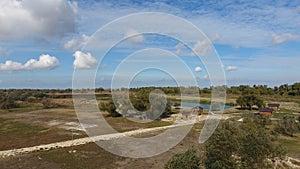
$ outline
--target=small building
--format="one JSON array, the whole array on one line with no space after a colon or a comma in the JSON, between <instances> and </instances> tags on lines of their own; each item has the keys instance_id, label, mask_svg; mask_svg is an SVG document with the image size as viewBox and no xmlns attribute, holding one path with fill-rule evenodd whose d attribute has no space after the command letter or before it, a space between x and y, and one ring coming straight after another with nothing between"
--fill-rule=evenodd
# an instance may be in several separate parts
<instances>
[{"instance_id":1,"label":"small building","mask_svg":"<svg viewBox=\"0 0 300 169\"><path fill-rule=\"evenodd\" d=\"M269 108L259 108L259 114L262 115L272 115L274 110Z\"/></svg>"},{"instance_id":2,"label":"small building","mask_svg":"<svg viewBox=\"0 0 300 169\"><path fill-rule=\"evenodd\" d=\"M200 106L195 106L197 107L193 107L191 111L193 114L201 115L203 113L204 109L204 108Z\"/></svg>"},{"instance_id":3,"label":"small building","mask_svg":"<svg viewBox=\"0 0 300 169\"><path fill-rule=\"evenodd\" d=\"M268 107L269 108L274 110L278 110L280 106L280 104L275 103L271 103L267 105Z\"/></svg>"},{"instance_id":4,"label":"small building","mask_svg":"<svg viewBox=\"0 0 300 169\"><path fill-rule=\"evenodd\" d=\"M191 112L187 111L183 111L182 114L181 120L182 119L189 119L190 115L191 117Z\"/></svg>"}]
</instances>

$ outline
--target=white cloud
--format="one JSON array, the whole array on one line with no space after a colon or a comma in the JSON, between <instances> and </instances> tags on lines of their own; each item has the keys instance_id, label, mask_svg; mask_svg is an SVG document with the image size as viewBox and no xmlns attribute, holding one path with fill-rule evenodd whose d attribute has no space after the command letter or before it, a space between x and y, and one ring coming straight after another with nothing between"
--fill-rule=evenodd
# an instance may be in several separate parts
<instances>
[{"instance_id":1,"label":"white cloud","mask_svg":"<svg viewBox=\"0 0 300 169\"><path fill-rule=\"evenodd\" d=\"M191 52L191 56L197 56L195 55L204 56L207 54L212 51L212 47L210 43L206 38L205 40L199 41L197 41L195 45L194 45L192 49L193 51Z\"/></svg>"},{"instance_id":2,"label":"white cloud","mask_svg":"<svg viewBox=\"0 0 300 169\"><path fill-rule=\"evenodd\" d=\"M52 1L44 0L37 1L35 0L0 0L0 39L4 39L21 38L31 35L40 35L48 37L61 37L69 33L75 32L75 18L78 8L76 3L65 0L50 0Z\"/></svg>"},{"instance_id":3,"label":"white cloud","mask_svg":"<svg viewBox=\"0 0 300 169\"><path fill-rule=\"evenodd\" d=\"M293 40L297 40L300 39L300 36L291 34L292 33L286 33L281 35L273 34L272 33L273 43L274 44L278 44Z\"/></svg>"},{"instance_id":4,"label":"white cloud","mask_svg":"<svg viewBox=\"0 0 300 169\"><path fill-rule=\"evenodd\" d=\"M204 75L203 77L204 79L208 79L210 77L208 75Z\"/></svg>"},{"instance_id":5,"label":"white cloud","mask_svg":"<svg viewBox=\"0 0 300 169\"><path fill-rule=\"evenodd\" d=\"M39 58L39 60L31 59L24 64L24 66L26 70L43 69L52 69L58 66L59 64L59 62L57 58L49 55L48 54L46 55L41 55Z\"/></svg>"},{"instance_id":6,"label":"white cloud","mask_svg":"<svg viewBox=\"0 0 300 169\"><path fill-rule=\"evenodd\" d=\"M198 67L195 67L194 71L197 72L201 72L202 71L201 67L197 66Z\"/></svg>"},{"instance_id":7,"label":"white cloud","mask_svg":"<svg viewBox=\"0 0 300 169\"><path fill-rule=\"evenodd\" d=\"M83 34L81 38L74 38L66 42L63 46L64 49L75 50L81 49L87 42L90 37L84 34Z\"/></svg>"},{"instance_id":8,"label":"white cloud","mask_svg":"<svg viewBox=\"0 0 300 169\"><path fill-rule=\"evenodd\" d=\"M59 65L59 62L57 58L53 56L42 54L39 58L39 60L33 59L28 60L25 64L20 63L9 60L7 60L4 64L0 63L0 71L7 72L19 71L30 70L34 70L49 69L49 70L53 69Z\"/></svg>"},{"instance_id":9,"label":"white cloud","mask_svg":"<svg viewBox=\"0 0 300 169\"><path fill-rule=\"evenodd\" d=\"M239 68L236 66L227 66L226 69L228 71L235 71Z\"/></svg>"},{"instance_id":10,"label":"white cloud","mask_svg":"<svg viewBox=\"0 0 300 169\"><path fill-rule=\"evenodd\" d=\"M129 41L133 43L140 43L144 41L144 37L143 35L139 35L139 31L138 33L137 31L133 29L129 29L125 34L125 38L128 38Z\"/></svg>"},{"instance_id":11,"label":"white cloud","mask_svg":"<svg viewBox=\"0 0 300 169\"><path fill-rule=\"evenodd\" d=\"M89 53L84 53L80 51L76 51L73 55L75 58L73 65L75 69L91 69L96 67L98 63L98 61Z\"/></svg>"},{"instance_id":12,"label":"white cloud","mask_svg":"<svg viewBox=\"0 0 300 169\"><path fill-rule=\"evenodd\" d=\"M175 46L176 52L176 54L179 55L182 53L182 48L185 46L183 45L185 44L179 43Z\"/></svg>"},{"instance_id":13,"label":"white cloud","mask_svg":"<svg viewBox=\"0 0 300 169\"><path fill-rule=\"evenodd\" d=\"M165 12L188 19L207 35L219 35L219 39L217 36L217 43L220 44L230 45L234 47L266 47L272 45L272 37L270 33L272 31L280 34L289 32L296 35L299 31L299 17L300 19L299 4L297 8L285 5L285 3L276 3L272 5L268 2L256 0L254 1L245 1L238 3L234 3L226 1L215 1L217 2L204 1L200 3L198 1L190 2L189 8L186 8L187 2L177 1L171 4L164 2L142 2L137 4L133 3L115 3L106 1L93 3L93 7L98 10L90 11L88 7L80 12L88 19L84 21L84 24L96 29L100 26L114 19L137 12L152 11ZM198 8L199 4L208 7L206 8ZM94 21L96 17L102 23L94 22ZM173 29L178 29L171 26L169 27ZM162 27L162 31L167 28ZM157 27L161 27L162 25L157 25ZM217 10L221 8L224 10Z\"/></svg>"}]
</instances>

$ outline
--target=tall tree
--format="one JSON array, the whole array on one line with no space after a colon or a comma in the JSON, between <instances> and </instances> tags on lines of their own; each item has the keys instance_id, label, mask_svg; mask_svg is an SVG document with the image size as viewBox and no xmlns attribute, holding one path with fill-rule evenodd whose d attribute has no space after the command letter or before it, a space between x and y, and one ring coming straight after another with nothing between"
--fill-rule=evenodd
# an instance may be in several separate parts
<instances>
[{"instance_id":1,"label":"tall tree","mask_svg":"<svg viewBox=\"0 0 300 169\"><path fill-rule=\"evenodd\" d=\"M247 109L252 110L252 109L255 104L258 108L263 107L264 107L264 103L262 99L258 96L253 94L249 94L247 95L243 95L239 97L238 97L236 101L238 105L240 105L242 109Z\"/></svg>"},{"instance_id":2,"label":"tall tree","mask_svg":"<svg viewBox=\"0 0 300 169\"><path fill-rule=\"evenodd\" d=\"M215 131L208 141L207 141L205 145L206 151L206 159L204 163L207 169L234 169L238 168L238 166L236 162L236 157L237 151L239 147L238 138L237 132L238 130L235 125L234 125L227 121L227 122L222 123Z\"/></svg>"},{"instance_id":3,"label":"tall tree","mask_svg":"<svg viewBox=\"0 0 300 169\"><path fill-rule=\"evenodd\" d=\"M245 119L243 123L239 124L232 122L226 121L219 125L219 126L210 138L205 144L206 150L206 158L204 163L207 169L233 169L237 168L250 169L265 169L270 168L270 159L277 157L282 157L284 153L283 149L278 145L273 142L272 138L266 129L251 120Z\"/></svg>"}]
</instances>

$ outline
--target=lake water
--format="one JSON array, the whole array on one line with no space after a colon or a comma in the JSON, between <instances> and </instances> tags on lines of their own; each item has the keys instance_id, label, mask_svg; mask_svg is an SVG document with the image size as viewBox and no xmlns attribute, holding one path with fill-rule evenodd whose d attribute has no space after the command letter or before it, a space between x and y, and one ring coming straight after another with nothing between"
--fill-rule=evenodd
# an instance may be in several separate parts
<instances>
[{"instance_id":1,"label":"lake water","mask_svg":"<svg viewBox=\"0 0 300 169\"><path fill-rule=\"evenodd\" d=\"M212 104L201 104L189 102L181 102L181 106L184 107L191 107L191 108L196 106L200 106L204 108L205 109L210 109L211 105ZM224 109L228 109L234 106L224 105Z\"/></svg>"}]
</instances>

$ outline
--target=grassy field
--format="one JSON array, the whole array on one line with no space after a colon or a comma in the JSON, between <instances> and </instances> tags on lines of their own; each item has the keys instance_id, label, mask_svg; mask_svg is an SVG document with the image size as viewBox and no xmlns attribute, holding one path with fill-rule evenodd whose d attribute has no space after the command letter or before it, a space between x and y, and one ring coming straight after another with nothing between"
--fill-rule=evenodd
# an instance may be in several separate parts
<instances>
[{"instance_id":1,"label":"grassy field","mask_svg":"<svg viewBox=\"0 0 300 169\"><path fill-rule=\"evenodd\" d=\"M20 106L19 108L5 109L7 110L1 109L0 110L0 114L7 113L20 113L32 111L36 110L40 110L43 109L42 104L38 103L26 103L22 102L21 101Z\"/></svg>"},{"instance_id":2,"label":"grassy field","mask_svg":"<svg viewBox=\"0 0 300 169\"><path fill-rule=\"evenodd\" d=\"M52 101L59 105L59 108L44 109L41 103L21 103L21 107L8 110L0 110L0 150L4 150L38 145L66 140L70 140L73 138L87 137L85 133L81 131L73 131L68 128L67 123L78 124L77 117L72 104L72 99L66 98L61 99L53 99ZM43 168L47 169L58 168L66 169L70 168L130 168L134 169L145 168L162 168L164 163L174 154L183 151L192 146L196 147L199 152L203 154L203 146L197 143L202 124L197 124L183 141L166 153L153 157L145 159L133 159L116 156L100 148L95 144L91 143L86 145L47 151L48 152L36 152L15 157L0 159L0 168ZM157 127L170 125L172 123L157 120L147 123L137 123L122 117L114 118L102 112L106 120L112 127L121 132L145 128ZM300 111L299 103L300 98L296 98L285 100L282 98L278 100L271 98L265 98L267 103L273 102L281 104L280 110L273 114L273 118L281 119L285 115L291 115L298 116L296 112ZM297 134L293 137L279 135L279 141L287 150L289 156L297 158L300 158L300 134ZM228 115L231 115L234 120L249 116L258 110L240 110L235 107L223 111ZM229 96L227 103L234 103L236 96ZM195 100L192 97L187 97L185 101ZM209 102L211 98L203 98L205 102ZM179 96L172 96L172 99L176 99ZM146 134L138 137L143 137L150 136ZM109 100L104 97L103 101Z\"/></svg>"},{"instance_id":3,"label":"grassy field","mask_svg":"<svg viewBox=\"0 0 300 169\"><path fill-rule=\"evenodd\" d=\"M19 148L33 146L43 144L66 140L70 140L72 137L72 133L61 129L55 128L50 128L39 125L23 123L21 122L17 122L13 120L0 118L0 150L6 150L15 148ZM73 137L77 137L79 136L75 136Z\"/></svg>"},{"instance_id":4,"label":"grassy field","mask_svg":"<svg viewBox=\"0 0 300 169\"><path fill-rule=\"evenodd\" d=\"M171 123L163 121L157 120L152 121L147 123L140 123L134 122L122 117L116 117L118 118L110 117L105 117L106 121L115 129L120 132L122 132L139 129L142 128L146 128L159 127L171 125Z\"/></svg>"},{"instance_id":5,"label":"grassy field","mask_svg":"<svg viewBox=\"0 0 300 169\"><path fill-rule=\"evenodd\" d=\"M106 151L99 147L94 143L92 143L80 146L66 148L47 151L48 152L37 152L25 155L14 157L9 157L4 159L0 159L0 168L10 169L19 168L35 168L54 169L52 168L61 169L113 169L117 168L122 169L138 169L145 168L154 169L163 168L164 163L173 155L176 153L185 151L188 148L194 146L200 154L203 150L202 145L198 145L198 139L202 125L198 124L193 127L191 131L184 140L181 141L178 145L166 152L162 154L150 158L140 159L136 159L128 158L117 156ZM144 134L143 137L147 137L152 136L157 133L153 133L149 134Z\"/></svg>"},{"instance_id":6,"label":"grassy field","mask_svg":"<svg viewBox=\"0 0 300 169\"><path fill-rule=\"evenodd\" d=\"M288 155L292 157L300 159L300 133L297 134L296 133L294 137L285 136L281 136L279 137L279 141L287 150Z\"/></svg>"}]
</instances>

